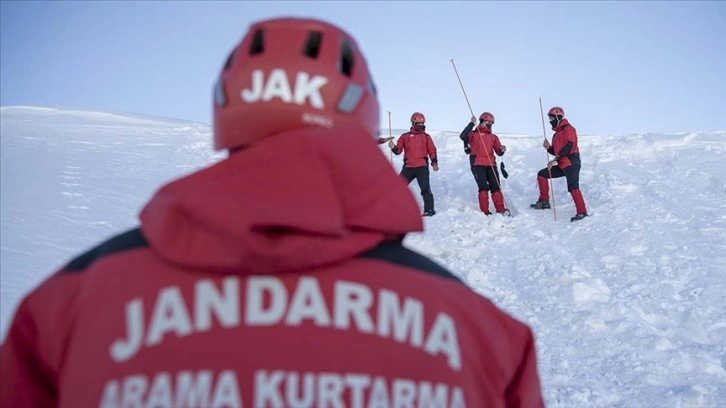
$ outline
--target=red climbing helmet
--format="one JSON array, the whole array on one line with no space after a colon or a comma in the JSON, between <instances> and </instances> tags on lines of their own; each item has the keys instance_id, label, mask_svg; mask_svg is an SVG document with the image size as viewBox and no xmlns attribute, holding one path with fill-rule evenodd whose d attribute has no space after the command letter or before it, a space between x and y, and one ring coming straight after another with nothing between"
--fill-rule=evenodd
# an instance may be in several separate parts
<instances>
[{"instance_id":1,"label":"red climbing helmet","mask_svg":"<svg viewBox=\"0 0 726 408\"><path fill-rule=\"evenodd\" d=\"M422 113L418 112L414 112L411 117L411 123L425 123L425 117Z\"/></svg>"},{"instance_id":2,"label":"red climbing helmet","mask_svg":"<svg viewBox=\"0 0 726 408\"><path fill-rule=\"evenodd\" d=\"M479 118L480 122L487 121L494 123L495 121L495 119L493 114L489 112L485 112L481 114Z\"/></svg>"},{"instance_id":3,"label":"red climbing helmet","mask_svg":"<svg viewBox=\"0 0 726 408\"><path fill-rule=\"evenodd\" d=\"M561 107L555 106L556 107L552 107L548 112L548 115L556 116L560 116L564 117L565 114L563 109Z\"/></svg>"},{"instance_id":4,"label":"red climbing helmet","mask_svg":"<svg viewBox=\"0 0 726 408\"><path fill-rule=\"evenodd\" d=\"M280 18L255 22L226 60L214 89L214 145L216 150L229 149L246 145L271 135L289 130L316 127L330 128L338 124L355 124L373 137L377 137L379 129L379 105L374 84L365 58L352 36L334 25L314 19Z\"/></svg>"}]
</instances>

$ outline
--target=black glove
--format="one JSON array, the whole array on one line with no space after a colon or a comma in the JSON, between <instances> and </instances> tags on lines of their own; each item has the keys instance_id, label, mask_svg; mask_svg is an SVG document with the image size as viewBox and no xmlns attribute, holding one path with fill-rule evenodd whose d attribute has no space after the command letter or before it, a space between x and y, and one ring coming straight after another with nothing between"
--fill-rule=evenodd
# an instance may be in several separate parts
<instances>
[{"instance_id":1,"label":"black glove","mask_svg":"<svg viewBox=\"0 0 726 408\"><path fill-rule=\"evenodd\" d=\"M505 168L504 162L501 162L500 165L500 169L504 178L508 178L508 174Z\"/></svg>"},{"instance_id":2,"label":"black glove","mask_svg":"<svg viewBox=\"0 0 726 408\"><path fill-rule=\"evenodd\" d=\"M471 154L471 149L469 145L467 144L466 143L464 150L467 155L470 154Z\"/></svg>"}]
</instances>

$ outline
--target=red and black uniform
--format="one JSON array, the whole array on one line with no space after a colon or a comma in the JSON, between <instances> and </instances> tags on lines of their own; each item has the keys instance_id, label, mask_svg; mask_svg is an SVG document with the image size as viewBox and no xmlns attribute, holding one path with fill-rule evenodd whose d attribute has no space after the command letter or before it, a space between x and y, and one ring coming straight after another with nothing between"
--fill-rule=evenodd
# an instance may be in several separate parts
<instances>
[{"instance_id":1,"label":"red and black uniform","mask_svg":"<svg viewBox=\"0 0 726 408\"><path fill-rule=\"evenodd\" d=\"M140 213L140 227L112 238L68 263L23 299L0 350L0 407L91 407L152 406L197 407L368 406L371 399L384 397L395 407L414 397L423 404L451 405L462 400L467 407L543 407L532 331L463 284L457 277L429 259L402 246L403 235L423 228L415 199L369 137L353 129L332 129L327 133L314 130L281 134L231 154L229 158L162 187Z\"/></svg>"},{"instance_id":2,"label":"red and black uniform","mask_svg":"<svg viewBox=\"0 0 726 408\"><path fill-rule=\"evenodd\" d=\"M405 156L403 160L404 164L400 174L409 184L412 180L416 179L420 188L424 203L424 213L434 213L434 197L430 187L429 170L429 158L432 164L437 164L437 150L432 138L423 130L416 130L411 126L410 131L401 135L392 150L394 154L399 155L403 152Z\"/></svg>"},{"instance_id":3,"label":"red and black uniform","mask_svg":"<svg viewBox=\"0 0 726 408\"><path fill-rule=\"evenodd\" d=\"M555 178L566 177L568 190L572 197L576 207L577 214L587 214L586 208L582 194L579 188L579 175L581 167L581 163L578 144L578 139L576 129L569 123L567 119L561 119L557 125L553 129L555 133L552 138L551 147L546 151L555 156L558 165L552 166L550 170L546 168L541 169L538 173L539 201L549 201L549 188L547 180L550 178Z\"/></svg>"},{"instance_id":4,"label":"red and black uniform","mask_svg":"<svg viewBox=\"0 0 726 408\"><path fill-rule=\"evenodd\" d=\"M460 138L471 151L469 154L471 169L478 187L478 199L480 208L482 212L489 214L489 193L491 190L492 196L492 200L495 206L495 210L500 213L505 210L503 195L500 190L499 173L496 164L496 158L495 154L499 156L503 155L501 143L497 135L492 133L490 128L484 125L479 126L474 130L475 123L470 122L460 134Z\"/></svg>"}]
</instances>

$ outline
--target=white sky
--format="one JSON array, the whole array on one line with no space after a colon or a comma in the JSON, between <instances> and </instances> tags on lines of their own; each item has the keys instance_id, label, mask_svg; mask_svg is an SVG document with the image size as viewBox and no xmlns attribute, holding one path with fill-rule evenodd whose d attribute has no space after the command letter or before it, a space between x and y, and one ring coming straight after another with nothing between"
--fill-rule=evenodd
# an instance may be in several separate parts
<instances>
[{"instance_id":1,"label":"white sky","mask_svg":"<svg viewBox=\"0 0 726 408\"><path fill-rule=\"evenodd\" d=\"M221 64L252 21L271 17L292 16L322 18L342 26L357 39L368 58L380 93L382 106L381 127L388 126L386 111L391 111L394 128L407 127L411 112L424 111L430 128L457 130L464 127L471 116L450 61L453 57L476 116L487 109L495 114L500 130L541 135L538 98L542 96L545 106L561 105L583 134L621 134L657 131L726 129L726 10L726 2L631 1L557 2L392 1L332 2L281 1L243 2L223 1L61 2L1 1L0 6L0 105L29 105L111 110L155 115L210 123L211 89Z\"/></svg>"},{"instance_id":2,"label":"white sky","mask_svg":"<svg viewBox=\"0 0 726 408\"><path fill-rule=\"evenodd\" d=\"M511 176L502 180L504 196L515 217L484 216L478 210L476 186L456 130L430 131L439 149L440 171L431 175L438 214L425 220L425 232L407 236L404 244L434 258L482 294L534 328L539 356L539 366L547 407L680 407L721 408L726 402L726 185L725 173L726 131L583 136L579 139L583 163L581 186L591 217L573 224L568 221L575 212L563 179L554 180L557 221L551 211L531 211L527 205L537 199L535 174L546 163L540 136L498 134L508 149L503 159ZM134 115L3 107L0 111L1 156L0 249L0 332L4 336L12 313L21 297L54 270L98 242L137 225L137 212L160 185L220 159L212 154L210 128L203 124ZM397 172L401 167L401 155L392 160ZM409 186L421 205L417 184Z\"/></svg>"}]
</instances>

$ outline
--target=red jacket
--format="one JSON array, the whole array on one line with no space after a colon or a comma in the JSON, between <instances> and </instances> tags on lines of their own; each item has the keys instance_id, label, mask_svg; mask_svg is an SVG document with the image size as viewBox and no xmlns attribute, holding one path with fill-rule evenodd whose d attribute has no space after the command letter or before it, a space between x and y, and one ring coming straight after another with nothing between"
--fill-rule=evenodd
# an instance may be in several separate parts
<instances>
[{"instance_id":1,"label":"red jacket","mask_svg":"<svg viewBox=\"0 0 726 408\"><path fill-rule=\"evenodd\" d=\"M400 244L405 233L423 230L418 206L403 179L395 174L375 143L355 129L282 133L236 153L218 163L162 187L140 213L141 228L116 236L70 262L28 295L19 306L0 352L0 407L118 407L123 406L226 407L341 406L367 406L371 399L385 398L393 407L414 400L450 407L461 401L468 407L542 407L533 338L530 329L475 293L444 268Z\"/></svg>"},{"instance_id":2,"label":"red jacket","mask_svg":"<svg viewBox=\"0 0 726 408\"><path fill-rule=\"evenodd\" d=\"M575 128L571 125L569 123L567 119L562 119L559 124L552 129L556 132L555 133L552 138L551 147L548 151L556 157L559 167L562 169L569 167L572 163L572 157L570 156L576 155L575 159L579 164L579 151L577 133Z\"/></svg>"},{"instance_id":3,"label":"red jacket","mask_svg":"<svg viewBox=\"0 0 726 408\"><path fill-rule=\"evenodd\" d=\"M404 151L404 167L412 168L429 166L427 158L430 158L432 164L437 163L437 150L431 136L424 131L417 131L411 128L409 132L401 135L398 140L396 145L392 150L394 154L398 155Z\"/></svg>"},{"instance_id":4,"label":"red jacket","mask_svg":"<svg viewBox=\"0 0 726 408\"><path fill-rule=\"evenodd\" d=\"M486 166L492 166L496 167L496 158L494 153L496 152L497 155L502 156L501 149L502 145L497 135L492 133L488 127L479 125L478 130L469 131L464 141L468 143L471 149L471 154L477 157L473 165ZM474 125L470 123L471 127Z\"/></svg>"}]
</instances>

